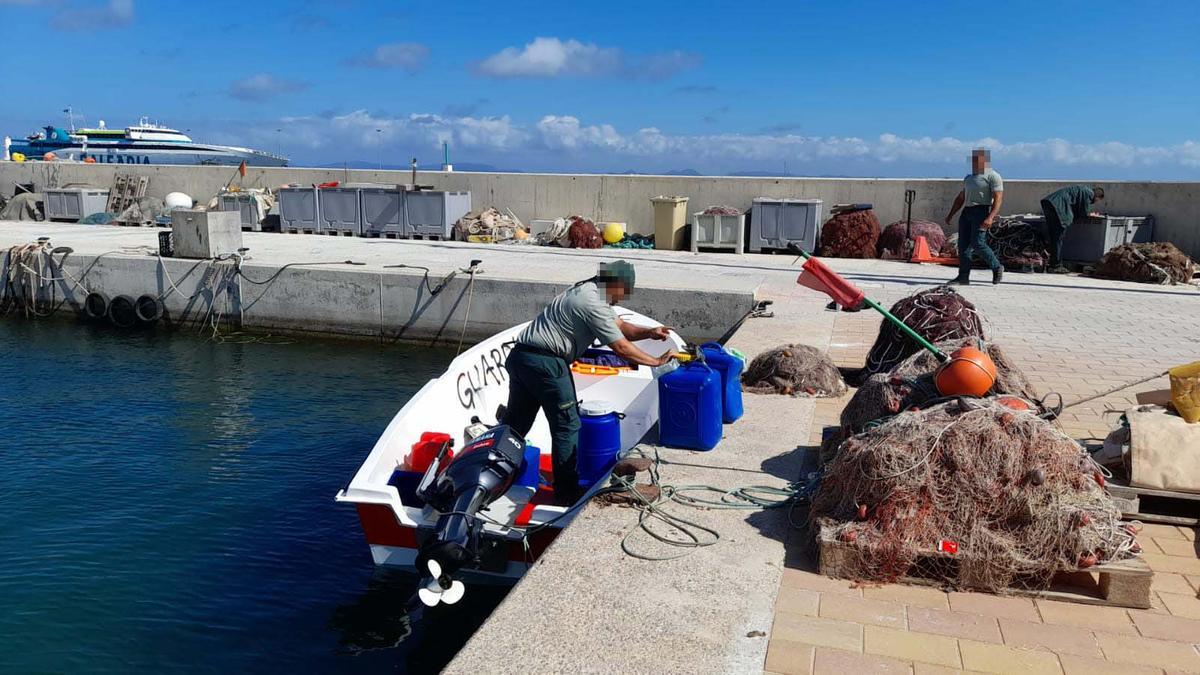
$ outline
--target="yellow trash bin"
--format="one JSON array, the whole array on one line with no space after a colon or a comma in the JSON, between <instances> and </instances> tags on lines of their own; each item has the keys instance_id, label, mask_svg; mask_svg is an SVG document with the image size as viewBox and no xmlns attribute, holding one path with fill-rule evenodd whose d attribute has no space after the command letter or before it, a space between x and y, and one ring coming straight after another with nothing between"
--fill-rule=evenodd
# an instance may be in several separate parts
<instances>
[{"instance_id":1,"label":"yellow trash bin","mask_svg":"<svg viewBox=\"0 0 1200 675\"><path fill-rule=\"evenodd\" d=\"M664 250L682 250L686 248L687 204L689 198L680 196L659 196L651 198L654 214L655 249Z\"/></svg>"}]
</instances>

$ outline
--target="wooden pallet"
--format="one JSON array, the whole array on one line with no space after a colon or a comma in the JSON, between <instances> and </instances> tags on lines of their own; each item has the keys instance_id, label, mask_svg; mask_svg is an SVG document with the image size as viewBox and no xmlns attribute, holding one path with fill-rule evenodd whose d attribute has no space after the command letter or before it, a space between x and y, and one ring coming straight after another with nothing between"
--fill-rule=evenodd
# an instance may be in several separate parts
<instances>
[{"instance_id":1,"label":"wooden pallet","mask_svg":"<svg viewBox=\"0 0 1200 675\"><path fill-rule=\"evenodd\" d=\"M138 200L144 197L148 188L149 177L129 174L116 174L114 184L110 191L106 210L110 213L120 214Z\"/></svg>"},{"instance_id":2,"label":"wooden pallet","mask_svg":"<svg viewBox=\"0 0 1200 675\"><path fill-rule=\"evenodd\" d=\"M1136 487L1110 480L1106 487L1120 509L1124 518L1189 527L1196 527L1200 525L1200 494Z\"/></svg>"},{"instance_id":3,"label":"wooden pallet","mask_svg":"<svg viewBox=\"0 0 1200 675\"><path fill-rule=\"evenodd\" d=\"M1150 589L1154 571L1139 557L1126 560L1099 565L1084 571L1057 573L1047 589L1008 588L1007 592L1020 596L1095 605L1127 607L1145 609L1150 607ZM865 578L856 545L838 540L831 526L823 526L817 538L820 572L826 576L855 580ZM952 554L930 551L914 565L915 575L902 577L896 581L902 583L931 586L944 586L947 571L951 571L968 553ZM943 574L926 576L919 575L921 570L937 570Z\"/></svg>"}]
</instances>

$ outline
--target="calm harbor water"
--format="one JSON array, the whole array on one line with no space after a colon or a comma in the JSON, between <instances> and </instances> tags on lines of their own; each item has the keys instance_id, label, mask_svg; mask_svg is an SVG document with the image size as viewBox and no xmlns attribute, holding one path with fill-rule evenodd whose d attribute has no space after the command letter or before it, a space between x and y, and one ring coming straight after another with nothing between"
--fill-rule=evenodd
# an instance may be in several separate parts
<instances>
[{"instance_id":1,"label":"calm harbor water","mask_svg":"<svg viewBox=\"0 0 1200 675\"><path fill-rule=\"evenodd\" d=\"M211 343L187 334L121 333L64 322L0 319L0 358L5 374L0 389L0 495L0 672L431 672L445 664L498 603L504 589L472 588L462 605L408 613L416 578L374 570L352 507L333 503L334 492L347 482L393 414L427 379L441 371L451 355L414 348L343 342Z\"/></svg>"}]
</instances>

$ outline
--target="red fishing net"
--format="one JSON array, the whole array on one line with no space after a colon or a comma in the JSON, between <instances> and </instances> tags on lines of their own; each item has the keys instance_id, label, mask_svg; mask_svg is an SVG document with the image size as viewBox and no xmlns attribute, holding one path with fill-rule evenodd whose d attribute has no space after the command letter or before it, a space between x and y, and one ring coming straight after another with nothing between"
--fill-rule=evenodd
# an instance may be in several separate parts
<instances>
[{"instance_id":1,"label":"red fishing net","mask_svg":"<svg viewBox=\"0 0 1200 675\"><path fill-rule=\"evenodd\" d=\"M986 338L979 316L972 304L947 285L921 291L911 296L901 299L890 308L891 313L928 341L935 343L973 337ZM890 321L885 320L881 324L877 338L868 354L865 366L860 375L860 381L873 374L888 371L901 361L922 348Z\"/></svg>"},{"instance_id":2,"label":"red fishing net","mask_svg":"<svg viewBox=\"0 0 1200 675\"><path fill-rule=\"evenodd\" d=\"M922 220L914 220L911 224L911 235L908 234L908 221L898 221L887 226L883 231L877 243L877 250L879 257L887 259L901 259L906 260L911 258L913 247L912 243L917 236L924 236L931 252L935 255L939 254L945 244L946 236L941 225L932 221Z\"/></svg>"},{"instance_id":3,"label":"red fishing net","mask_svg":"<svg viewBox=\"0 0 1200 675\"><path fill-rule=\"evenodd\" d=\"M1190 283L1195 271L1195 265L1186 255L1173 244L1168 242L1157 242L1137 244L1123 244L1108 252L1099 262L1093 271L1094 276L1147 283L1164 284Z\"/></svg>"},{"instance_id":4,"label":"red fishing net","mask_svg":"<svg viewBox=\"0 0 1200 675\"><path fill-rule=\"evenodd\" d=\"M757 355L747 367L742 379L745 391L757 393L775 393L788 395L820 397L839 396L846 391L845 383L832 359L825 353L812 346L801 344L787 344Z\"/></svg>"},{"instance_id":5,"label":"red fishing net","mask_svg":"<svg viewBox=\"0 0 1200 675\"><path fill-rule=\"evenodd\" d=\"M592 221L577 215L572 215L569 220L568 236L571 248L601 248L604 243L599 231Z\"/></svg>"},{"instance_id":6,"label":"red fishing net","mask_svg":"<svg viewBox=\"0 0 1200 675\"><path fill-rule=\"evenodd\" d=\"M823 224L820 237L819 255L825 257L852 258L877 258L876 246L880 236L880 224L873 211L868 209L843 213L834 216Z\"/></svg>"}]
</instances>

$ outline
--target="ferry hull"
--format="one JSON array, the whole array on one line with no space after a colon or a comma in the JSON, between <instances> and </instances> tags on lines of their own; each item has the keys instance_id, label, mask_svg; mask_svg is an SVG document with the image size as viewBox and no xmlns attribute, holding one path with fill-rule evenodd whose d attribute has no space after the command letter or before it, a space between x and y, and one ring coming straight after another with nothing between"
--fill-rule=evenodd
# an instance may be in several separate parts
<instances>
[{"instance_id":1,"label":"ferry hull","mask_svg":"<svg viewBox=\"0 0 1200 675\"><path fill-rule=\"evenodd\" d=\"M89 144L85 152L82 145L74 144L39 143L20 143L13 141L10 152L24 154L29 160L39 160L48 152L52 152L60 159L83 161L91 157L98 164L188 165L238 166L244 160L248 166L273 167L283 167L288 165L288 158L266 153L209 146L171 148L167 147L145 148L132 146L108 147L98 144Z\"/></svg>"}]
</instances>

